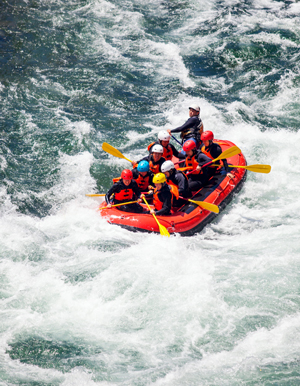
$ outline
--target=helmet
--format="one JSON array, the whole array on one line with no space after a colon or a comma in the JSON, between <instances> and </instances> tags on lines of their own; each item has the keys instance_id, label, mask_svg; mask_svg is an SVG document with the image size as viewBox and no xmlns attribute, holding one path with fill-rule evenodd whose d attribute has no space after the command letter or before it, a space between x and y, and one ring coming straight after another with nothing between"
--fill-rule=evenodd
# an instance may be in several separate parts
<instances>
[{"instance_id":1,"label":"helmet","mask_svg":"<svg viewBox=\"0 0 300 386\"><path fill-rule=\"evenodd\" d=\"M163 153L163 147L161 145L157 144L156 144L152 147L151 151L152 153L156 152L154 153Z\"/></svg>"},{"instance_id":2,"label":"helmet","mask_svg":"<svg viewBox=\"0 0 300 386\"><path fill-rule=\"evenodd\" d=\"M129 180L133 179L133 175L131 170L127 169L124 169L121 174L121 178L124 179L129 179L127 180L131 179Z\"/></svg>"},{"instance_id":3,"label":"helmet","mask_svg":"<svg viewBox=\"0 0 300 386\"><path fill-rule=\"evenodd\" d=\"M140 161L137 167L138 172L148 172L149 170L149 165L148 161L144 160L143 160L141 161Z\"/></svg>"},{"instance_id":4,"label":"helmet","mask_svg":"<svg viewBox=\"0 0 300 386\"><path fill-rule=\"evenodd\" d=\"M166 181L166 177L163 173L160 173L156 174L153 178L153 183L159 183L161 184L165 182Z\"/></svg>"},{"instance_id":5,"label":"helmet","mask_svg":"<svg viewBox=\"0 0 300 386\"><path fill-rule=\"evenodd\" d=\"M186 152L192 150L196 148L196 143L192 140L187 140L183 145L183 150Z\"/></svg>"},{"instance_id":6,"label":"helmet","mask_svg":"<svg viewBox=\"0 0 300 386\"><path fill-rule=\"evenodd\" d=\"M194 104L193 104L189 106L189 109L192 109L198 112L200 112L200 107L198 105Z\"/></svg>"},{"instance_id":7,"label":"helmet","mask_svg":"<svg viewBox=\"0 0 300 386\"><path fill-rule=\"evenodd\" d=\"M158 134L158 139L161 141L168 141L170 140L170 136L168 132L166 131L160 131Z\"/></svg>"},{"instance_id":8,"label":"helmet","mask_svg":"<svg viewBox=\"0 0 300 386\"><path fill-rule=\"evenodd\" d=\"M164 162L161 167L161 170L163 173L167 171L171 171L170 170L175 168L174 163L170 160L168 160Z\"/></svg>"},{"instance_id":9,"label":"helmet","mask_svg":"<svg viewBox=\"0 0 300 386\"><path fill-rule=\"evenodd\" d=\"M214 138L214 134L210 131L206 131L201 134L201 139L202 141L206 141L213 140Z\"/></svg>"}]
</instances>

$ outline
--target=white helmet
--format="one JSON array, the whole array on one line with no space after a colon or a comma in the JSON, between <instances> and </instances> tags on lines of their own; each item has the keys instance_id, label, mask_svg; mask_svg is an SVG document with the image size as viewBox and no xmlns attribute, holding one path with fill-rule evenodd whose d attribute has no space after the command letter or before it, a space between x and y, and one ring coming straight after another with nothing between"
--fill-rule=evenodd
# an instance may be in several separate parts
<instances>
[{"instance_id":1,"label":"white helmet","mask_svg":"<svg viewBox=\"0 0 300 386\"><path fill-rule=\"evenodd\" d=\"M175 168L174 163L172 161L168 160L169 161L165 161L161 166L161 170L163 173Z\"/></svg>"},{"instance_id":2,"label":"white helmet","mask_svg":"<svg viewBox=\"0 0 300 386\"><path fill-rule=\"evenodd\" d=\"M158 134L158 139L162 141L168 141L170 140L170 136L168 132L166 131L160 131Z\"/></svg>"},{"instance_id":3,"label":"white helmet","mask_svg":"<svg viewBox=\"0 0 300 386\"><path fill-rule=\"evenodd\" d=\"M198 112L200 112L200 107L198 105L194 104L193 104L189 106L189 109L192 109Z\"/></svg>"},{"instance_id":4,"label":"white helmet","mask_svg":"<svg viewBox=\"0 0 300 386\"><path fill-rule=\"evenodd\" d=\"M162 146L158 144L156 144L152 147L151 152L152 153L163 153L164 151Z\"/></svg>"}]
</instances>

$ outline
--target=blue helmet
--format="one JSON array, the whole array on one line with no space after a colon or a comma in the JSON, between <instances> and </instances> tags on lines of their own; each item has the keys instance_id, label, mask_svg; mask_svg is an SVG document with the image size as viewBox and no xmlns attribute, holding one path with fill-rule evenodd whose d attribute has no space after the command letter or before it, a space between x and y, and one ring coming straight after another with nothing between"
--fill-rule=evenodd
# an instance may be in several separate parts
<instances>
[{"instance_id":1,"label":"blue helmet","mask_svg":"<svg viewBox=\"0 0 300 386\"><path fill-rule=\"evenodd\" d=\"M140 172L148 172L149 170L149 165L148 161L142 160L144 161L142 161L138 164L137 169Z\"/></svg>"}]
</instances>

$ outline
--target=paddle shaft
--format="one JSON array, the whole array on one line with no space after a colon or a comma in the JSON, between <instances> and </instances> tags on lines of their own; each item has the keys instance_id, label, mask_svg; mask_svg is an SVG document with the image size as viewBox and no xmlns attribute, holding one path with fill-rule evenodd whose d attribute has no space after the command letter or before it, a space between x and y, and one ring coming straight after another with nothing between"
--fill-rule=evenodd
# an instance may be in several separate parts
<instances>
[{"instance_id":1,"label":"paddle shaft","mask_svg":"<svg viewBox=\"0 0 300 386\"><path fill-rule=\"evenodd\" d=\"M182 147L182 145L180 141L176 139L178 138L174 137L171 133L171 137Z\"/></svg>"},{"instance_id":2,"label":"paddle shaft","mask_svg":"<svg viewBox=\"0 0 300 386\"><path fill-rule=\"evenodd\" d=\"M112 205L110 206L112 207L102 207L98 209L100 210L105 209L109 209L114 207L126 205L134 203L136 203L139 201L129 201L131 202L120 203Z\"/></svg>"},{"instance_id":3,"label":"paddle shaft","mask_svg":"<svg viewBox=\"0 0 300 386\"><path fill-rule=\"evenodd\" d=\"M155 220L156 221L160 231L160 234L164 236L168 236L169 237L170 235L166 228L164 226L160 224L157 218L153 212L152 214ZM146 199L145 198L144 196L143 199L149 210L151 213L151 209Z\"/></svg>"}]
</instances>

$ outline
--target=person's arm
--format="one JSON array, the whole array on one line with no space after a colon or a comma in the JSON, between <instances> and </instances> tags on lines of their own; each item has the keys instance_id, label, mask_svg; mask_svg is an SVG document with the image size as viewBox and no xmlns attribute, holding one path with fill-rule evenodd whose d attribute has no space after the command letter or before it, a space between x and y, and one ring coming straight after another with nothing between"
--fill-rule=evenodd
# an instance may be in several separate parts
<instances>
[{"instance_id":1,"label":"person's arm","mask_svg":"<svg viewBox=\"0 0 300 386\"><path fill-rule=\"evenodd\" d=\"M117 183L113 185L109 190L105 196L105 200L107 204L110 204L110 199L111 195L115 192L117 187Z\"/></svg>"},{"instance_id":2,"label":"person's arm","mask_svg":"<svg viewBox=\"0 0 300 386\"><path fill-rule=\"evenodd\" d=\"M149 162L149 155L147 155L147 156L138 161L133 160L132 162L131 162L134 169L136 168L141 161L145 161L144 160Z\"/></svg>"},{"instance_id":3,"label":"person's arm","mask_svg":"<svg viewBox=\"0 0 300 386\"><path fill-rule=\"evenodd\" d=\"M185 159L185 155L181 153L176 149L174 145L170 144L168 145L170 145L172 149L173 155L179 159Z\"/></svg>"},{"instance_id":4,"label":"person's arm","mask_svg":"<svg viewBox=\"0 0 300 386\"><path fill-rule=\"evenodd\" d=\"M222 153L222 149L217 143L217 146L214 146L212 149L211 154L214 158L214 159L219 157ZM223 159L222 161L225 169L228 174L229 172L228 164L226 159Z\"/></svg>"},{"instance_id":5,"label":"person's arm","mask_svg":"<svg viewBox=\"0 0 300 386\"><path fill-rule=\"evenodd\" d=\"M192 118L190 118L181 126L171 130L171 133L177 133L182 132L182 131L191 127L194 126L194 123Z\"/></svg>"},{"instance_id":6,"label":"person's arm","mask_svg":"<svg viewBox=\"0 0 300 386\"><path fill-rule=\"evenodd\" d=\"M134 168L132 169L133 179L136 180L138 178L139 174L138 170L136 169L138 168Z\"/></svg>"},{"instance_id":7,"label":"person's arm","mask_svg":"<svg viewBox=\"0 0 300 386\"><path fill-rule=\"evenodd\" d=\"M201 167L205 164L212 161L212 159L203 153L201 152L199 152L197 158L196 158L198 163Z\"/></svg>"},{"instance_id":8,"label":"person's arm","mask_svg":"<svg viewBox=\"0 0 300 386\"><path fill-rule=\"evenodd\" d=\"M223 159L222 161L225 169L227 173L230 173L230 168L229 170L228 164L226 159Z\"/></svg>"},{"instance_id":9,"label":"person's arm","mask_svg":"<svg viewBox=\"0 0 300 386\"><path fill-rule=\"evenodd\" d=\"M184 194L186 192L188 184L186 179L182 173L178 172L176 175L176 181L178 185L178 190L180 195Z\"/></svg>"}]
</instances>

